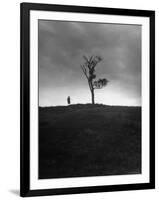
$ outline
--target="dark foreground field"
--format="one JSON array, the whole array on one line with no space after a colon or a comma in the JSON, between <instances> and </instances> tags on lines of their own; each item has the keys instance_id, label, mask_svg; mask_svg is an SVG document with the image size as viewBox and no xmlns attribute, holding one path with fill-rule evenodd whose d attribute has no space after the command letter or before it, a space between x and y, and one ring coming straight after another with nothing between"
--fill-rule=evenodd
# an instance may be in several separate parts
<instances>
[{"instance_id":1,"label":"dark foreground field","mask_svg":"<svg viewBox=\"0 0 159 200\"><path fill-rule=\"evenodd\" d=\"M76 105L53 107L39 108L39 179L48 178L56 178L73 177L92 176L110 175L129 174L136 174L141 173L141 107L126 107L85 104L85 105L80 104Z\"/></svg>"}]
</instances>

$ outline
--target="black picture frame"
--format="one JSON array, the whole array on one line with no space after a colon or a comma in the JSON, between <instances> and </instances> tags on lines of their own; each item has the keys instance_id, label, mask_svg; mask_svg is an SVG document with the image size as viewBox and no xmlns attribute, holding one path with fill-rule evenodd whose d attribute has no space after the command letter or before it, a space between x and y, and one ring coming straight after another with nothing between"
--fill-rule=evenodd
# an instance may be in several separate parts
<instances>
[{"instance_id":1,"label":"black picture frame","mask_svg":"<svg viewBox=\"0 0 159 200\"><path fill-rule=\"evenodd\" d=\"M145 10L118 9L114 8L92 7L75 6L67 5L59 5L27 3L21 3L20 7L21 17L20 15L21 35L21 53L20 57L21 61L20 63L21 67L21 79L20 86L21 98L20 117L21 115L20 130L21 133L20 138L20 188L20 196L25 197L33 196L54 195L68 194L85 193L103 192L114 191L133 190L146 189L155 189L155 11ZM131 16L146 17L150 18L150 64L149 62L150 70L150 76L149 74L150 82L150 118L149 116L150 124L150 142L149 140L150 148L150 179L149 183L124 184L120 185L112 185L94 186L82 187L50 189L43 189L31 190L30 187L30 122L30 59L30 10L45 11L52 11L67 12L88 13L99 14Z\"/></svg>"}]
</instances>

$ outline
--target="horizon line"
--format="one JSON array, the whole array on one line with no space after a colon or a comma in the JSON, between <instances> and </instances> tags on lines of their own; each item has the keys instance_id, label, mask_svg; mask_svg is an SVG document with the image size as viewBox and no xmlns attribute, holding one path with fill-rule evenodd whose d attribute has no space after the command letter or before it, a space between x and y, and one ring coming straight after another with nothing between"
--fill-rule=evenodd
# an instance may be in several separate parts
<instances>
[{"instance_id":1,"label":"horizon line","mask_svg":"<svg viewBox=\"0 0 159 200\"><path fill-rule=\"evenodd\" d=\"M44 108L55 107L65 107L79 105L97 105L104 106L119 107L142 107L142 105L112 105L108 104L96 103L95 104L89 103L84 104L80 103L76 104L64 105L50 105L46 106L48 105L44 106L39 105L38 107Z\"/></svg>"}]
</instances>

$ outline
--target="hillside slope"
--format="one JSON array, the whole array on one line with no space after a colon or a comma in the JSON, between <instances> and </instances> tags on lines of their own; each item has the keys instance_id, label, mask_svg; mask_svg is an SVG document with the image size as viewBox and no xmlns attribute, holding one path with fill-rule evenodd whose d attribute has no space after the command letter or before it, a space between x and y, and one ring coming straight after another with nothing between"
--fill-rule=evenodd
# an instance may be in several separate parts
<instances>
[{"instance_id":1,"label":"hillside slope","mask_svg":"<svg viewBox=\"0 0 159 200\"><path fill-rule=\"evenodd\" d=\"M132 174L141 173L141 107L130 107L110 106L95 104L97 105L85 104L78 104L76 105L64 106L39 108L39 178L51 178L72 177L93 176L127 174Z\"/></svg>"}]
</instances>

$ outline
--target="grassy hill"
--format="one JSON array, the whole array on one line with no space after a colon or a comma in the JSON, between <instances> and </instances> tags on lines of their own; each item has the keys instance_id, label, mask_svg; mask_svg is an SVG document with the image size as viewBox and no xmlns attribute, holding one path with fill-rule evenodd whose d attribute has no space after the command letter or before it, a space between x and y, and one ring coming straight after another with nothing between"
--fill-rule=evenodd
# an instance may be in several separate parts
<instances>
[{"instance_id":1,"label":"grassy hill","mask_svg":"<svg viewBox=\"0 0 159 200\"><path fill-rule=\"evenodd\" d=\"M89 104L78 104L68 106L46 107L39 107L39 178L52 178L71 177L94 176L108 175L131 174L141 173L141 107L108 106L97 104L93 105Z\"/></svg>"}]
</instances>

